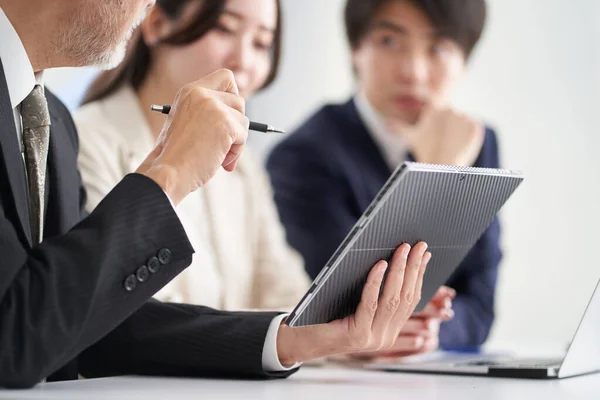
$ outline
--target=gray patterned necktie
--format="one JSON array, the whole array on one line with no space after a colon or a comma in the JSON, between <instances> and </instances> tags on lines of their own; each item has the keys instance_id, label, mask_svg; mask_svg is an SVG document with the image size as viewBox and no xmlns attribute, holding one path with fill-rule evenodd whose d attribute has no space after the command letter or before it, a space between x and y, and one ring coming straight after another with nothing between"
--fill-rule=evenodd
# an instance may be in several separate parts
<instances>
[{"instance_id":1,"label":"gray patterned necktie","mask_svg":"<svg viewBox=\"0 0 600 400\"><path fill-rule=\"evenodd\" d=\"M37 84L34 89L21 104L21 112L23 124L23 139L25 154L25 161L27 170L30 205L30 213L32 240L34 245L40 243L43 237L44 197L50 130L50 118L47 101L41 86Z\"/></svg>"}]
</instances>

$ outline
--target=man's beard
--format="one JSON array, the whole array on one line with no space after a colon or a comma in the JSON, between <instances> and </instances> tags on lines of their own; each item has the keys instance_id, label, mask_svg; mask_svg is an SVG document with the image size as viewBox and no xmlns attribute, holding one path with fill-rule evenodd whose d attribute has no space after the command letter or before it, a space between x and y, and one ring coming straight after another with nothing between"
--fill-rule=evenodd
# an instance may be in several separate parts
<instances>
[{"instance_id":1,"label":"man's beard","mask_svg":"<svg viewBox=\"0 0 600 400\"><path fill-rule=\"evenodd\" d=\"M74 66L95 66L105 69L111 69L117 67L123 60L126 54L127 47L134 31L145 18L147 10L143 11L138 17L131 28L125 33L120 32L120 17L122 13L116 4L109 4L105 2L95 2L86 8L78 10L71 15L68 22L64 25L67 29L61 29L56 50L68 56Z\"/></svg>"}]
</instances>

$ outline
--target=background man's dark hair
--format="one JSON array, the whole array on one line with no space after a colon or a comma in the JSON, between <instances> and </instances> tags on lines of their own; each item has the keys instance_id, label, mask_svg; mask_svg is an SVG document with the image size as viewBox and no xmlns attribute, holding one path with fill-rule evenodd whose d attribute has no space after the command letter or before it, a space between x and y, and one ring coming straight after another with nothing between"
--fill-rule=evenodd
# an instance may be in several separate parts
<instances>
[{"instance_id":1,"label":"background man's dark hair","mask_svg":"<svg viewBox=\"0 0 600 400\"><path fill-rule=\"evenodd\" d=\"M374 16L381 6L391 1L408 1L424 12L438 32L444 37L455 41L463 50L466 58L468 58L479 39L484 28L486 17L486 5L485 0L347 0L345 11L345 21L347 38L352 49L359 47L363 39L370 31Z\"/></svg>"}]
</instances>

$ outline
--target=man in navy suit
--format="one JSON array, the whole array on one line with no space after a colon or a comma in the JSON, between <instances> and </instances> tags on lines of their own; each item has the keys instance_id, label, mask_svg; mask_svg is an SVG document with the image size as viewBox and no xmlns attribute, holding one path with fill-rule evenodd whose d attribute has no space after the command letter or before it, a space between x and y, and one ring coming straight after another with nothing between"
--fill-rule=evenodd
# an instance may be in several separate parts
<instances>
[{"instance_id":1,"label":"man in navy suit","mask_svg":"<svg viewBox=\"0 0 600 400\"><path fill-rule=\"evenodd\" d=\"M463 74L468 57L479 39L485 22L486 6L483 0L347 0L345 16L346 26L358 88L356 95L345 104L325 106L310 118L292 135L275 148L267 163L274 187L277 204L291 244L304 256L308 272L315 277L367 207L396 167L407 160L438 164L471 165L482 167L499 167L496 136L491 129L448 106L446 102L451 88ZM453 275L424 313L413 316L402 332L394 351L397 356L425 352L441 346L445 348L476 348L486 340L494 319L494 295L501 252L499 245L499 222L495 220ZM441 309L451 303L452 309Z\"/></svg>"}]
</instances>

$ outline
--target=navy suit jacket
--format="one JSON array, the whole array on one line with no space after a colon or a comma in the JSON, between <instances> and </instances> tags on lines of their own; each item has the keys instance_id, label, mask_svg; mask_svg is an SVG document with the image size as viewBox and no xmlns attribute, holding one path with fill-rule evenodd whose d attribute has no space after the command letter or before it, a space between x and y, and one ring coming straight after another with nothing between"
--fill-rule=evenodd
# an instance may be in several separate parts
<instances>
[{"instance_id":1,"label":"navy suit jacket","mask_svg":"<svg viewBox=\"0 0 600 400\"><path fill-rule=\"evenodd\" d=\"M280 215L287 232L288 240L305 258L307 271L314 279L392 173L357 112L354 102L350 100L346 104L325 106L273 150L268 160L267 167L270 174ZM442 324L440 335L441 346L445 348L472 348L481 345L486 339L494 319L494 296L498 267L502 257L499 245L500 230L497 218L477 243L447 283L459 293L453 303L455 317L452 321ZM485 140L480 154L474 165L479 167L499 167L499 161L496 137L492 129L486 128Z\"/></svg>"}]
</instances>

